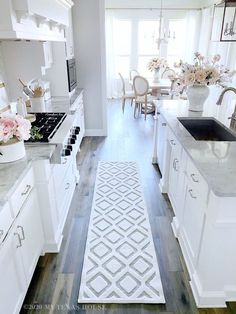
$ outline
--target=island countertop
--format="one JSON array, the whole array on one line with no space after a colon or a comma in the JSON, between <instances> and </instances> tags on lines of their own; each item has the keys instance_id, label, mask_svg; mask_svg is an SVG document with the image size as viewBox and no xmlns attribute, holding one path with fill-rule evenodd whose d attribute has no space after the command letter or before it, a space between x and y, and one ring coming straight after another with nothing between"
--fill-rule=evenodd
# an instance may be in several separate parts
<instances>
[{"instance_id":1,"label":"island countertop","mask_svg":"<svg viewBox=\"0 0 236 314\"><path fill-rule=\"evenodd\" d=\"M222 197L236 197L236 142L220 141L197 141L185 128L179 121L178 118L183 117L213 117L222 123L228 128L230 123L228 119L229 113L214 104L206 103L203 112L192 112L188 110L188 101L180 100L164 100L157 103L158 110L162 115L176 137L182 145L184 149L206 181L211 191L216 195Z\"/></svg>"}]
</instances>

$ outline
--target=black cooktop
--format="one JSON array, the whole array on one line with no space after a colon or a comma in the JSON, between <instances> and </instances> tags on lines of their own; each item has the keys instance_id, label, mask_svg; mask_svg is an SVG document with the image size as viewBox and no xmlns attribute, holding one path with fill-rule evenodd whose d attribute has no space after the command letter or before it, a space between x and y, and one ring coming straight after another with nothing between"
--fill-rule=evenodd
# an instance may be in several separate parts
<instances>
[{"instance_id":1,"label":"black cooktop","mask_svg":"<svg viewBox=\"0 0 236 314\"><path fill-rule=\"evenodd\" d=\"M52 113L46 112L42 113L31 113L36 115L36 120L30 124L32 124L32 134L35 134L26 142L49 142L58 129L59 127L66 117L66 113Z\"/></svg>"}]
</instances>

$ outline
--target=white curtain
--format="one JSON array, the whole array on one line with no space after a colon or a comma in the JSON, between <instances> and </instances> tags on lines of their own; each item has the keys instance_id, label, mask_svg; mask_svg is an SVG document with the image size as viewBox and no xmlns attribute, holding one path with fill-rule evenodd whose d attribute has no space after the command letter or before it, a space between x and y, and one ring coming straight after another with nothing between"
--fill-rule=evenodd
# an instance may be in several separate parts
<instances>
[{"instance_id":1,"label":"white curtain","mask_svg":"<svg viewBox=\"0 0 236 314\"><path fill-rule=\"evenodd\" d=\"M115 98L119 96L119 92L118 79L117 74L115 69L116 67L115 62L115 58L114 37L114 23L115 19L113 10L107 10L106 13L106 55L107 61L106 59L107 67L107 98Z\"/></svg>"},{"instance_id":2,"label":"white curtain","mask_svg":"<svg viewBox=\"0 0 236 314\"><path fill-rule=\"evenodd\" d=\"M208 56L210 43L211 37L212 25L212 21L213 9L211 8L207 8L202 10L202 18L200 31L199 42L199 52L205 56Z\"/></svg>"},{"instance_id":3,"label":"white curtain","mask_svg":"<svg viewBox=\"0 0 236 314\"><path fill-rule=\"evenodd\" d=\"M199 35L199 30L201 22L201 15L200 11L192 10L191 10L186 13L185 23L186 27L186 32L185 36L186 40L185 39L186 45L185 50L185 54L183 58L185 61L190 63L194 60L193 59L194 52L198 51Z\"/></svg>"}]
</instances>

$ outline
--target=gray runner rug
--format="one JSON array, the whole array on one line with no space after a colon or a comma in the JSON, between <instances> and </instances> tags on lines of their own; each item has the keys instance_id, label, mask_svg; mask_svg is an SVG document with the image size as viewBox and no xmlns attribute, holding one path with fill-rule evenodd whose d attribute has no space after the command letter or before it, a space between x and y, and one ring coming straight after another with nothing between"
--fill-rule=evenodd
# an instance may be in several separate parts
<instances>
[{"instance_id":1,"label":"gray runner rug","mask_svg":"<svg viewBox=\"0 0 236 314\"><path fill-rule=\"evenodd\" d=\"M136 162L104 162L99 162L96 181L91 214L84 259L78 303L165 303L161 280L147 211L145 203Z\"/></svg>"}]
</instances>

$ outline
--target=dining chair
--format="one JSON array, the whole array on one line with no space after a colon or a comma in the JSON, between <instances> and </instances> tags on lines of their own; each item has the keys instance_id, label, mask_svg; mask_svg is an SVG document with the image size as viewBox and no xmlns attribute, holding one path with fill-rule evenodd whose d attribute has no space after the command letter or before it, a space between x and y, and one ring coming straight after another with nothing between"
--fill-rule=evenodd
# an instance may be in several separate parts
<instances>
[{"instance_id":1,"label":"dining chair","mask_svg":"<svg viewBox=\"0 0 236 314\"><path fill-rule=\"evenodd\" d=\"M174 70L170 68L166 68L162 73L161 78L164 79L170 79L172 82L171 77L175 77L176 75L175 71ZM166 89L161 89L160 91L160 95L163 96L167 96L171 95L171 89L168 89L164 88ZM170 84L173 85L173 84L174 83Z\"/></svg>"},{"instance_id":2,"label":"dining chair","mask_svg":"<svg viewBox=\"0 0 236 314\"><path fill-rule=\"evenodd\" d=\"M145 117L145 121L146 119L147 113L149 113L155 111L155 105L153 101L157 98L148 94L149 88L149 84L146 78L139 76L139 75L134 77L133 82L135 97L134 117L135 119L136 117L136 112L138 108L138 113L139 113L143 110Z\"/></svg>"},{"instance_id":3,"label":"dining chair","mask_svg":"<svg viewBox=\"0 0 236 314\"><path fill-rule=\"evenodd\" d=\"M130 81L133 82L134 77L139 75L139 72L136 70L131 70L130 73Z\"/></svg>"},{"instance_id":4,"label":"dining chair","mask_svg":"<svg viewBox=\"0 0 236 314\"><path fill-rule=\"evenodd\" d=\"M120 77L122 86L122 110L124 113L125 104L127 99L130 99L131 101L131 105L132 105L134 98L135 100L135 95L133 91L126 91L125 85L125 81L123 75L122 77L121 73L118 73Z\"/></svg>"}]
</instances>

